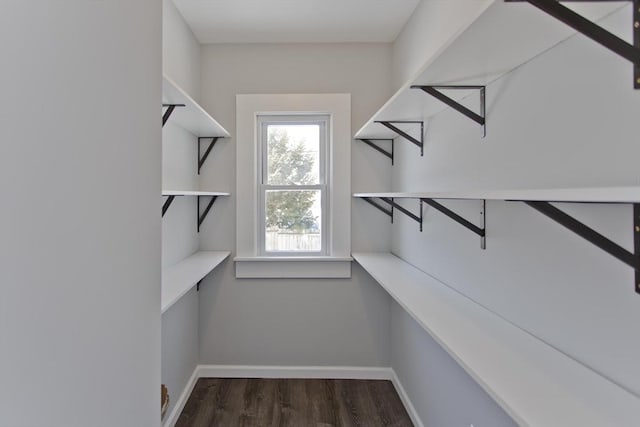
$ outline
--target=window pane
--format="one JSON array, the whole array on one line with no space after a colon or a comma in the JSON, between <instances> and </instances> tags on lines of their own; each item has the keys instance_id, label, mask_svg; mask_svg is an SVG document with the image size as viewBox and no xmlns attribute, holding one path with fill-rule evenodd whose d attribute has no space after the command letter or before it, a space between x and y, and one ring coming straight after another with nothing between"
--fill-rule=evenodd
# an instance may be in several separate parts
<instances>
[{"instance_id":1,"label":"window pane","mask_svg":"<svg viewBox=\"0 0 640 427\"><path fill-rule=\"evenodd\" d=\"M267 252L320 252L322 248L321 241L321 190L267 190L265 195L266 209L265 238L265 248Z\"/></svg>"},{"instance_id":2,"label":"window pane","mask_svg":"<svg viewBox=\"0 0 640 427\"><path fill-rule=\"evenodd\" d=\"M320 126L316 124L272 124L267 126L267 185L311 185L320 183L319 166Z\"/></svg>"}]
</instances>

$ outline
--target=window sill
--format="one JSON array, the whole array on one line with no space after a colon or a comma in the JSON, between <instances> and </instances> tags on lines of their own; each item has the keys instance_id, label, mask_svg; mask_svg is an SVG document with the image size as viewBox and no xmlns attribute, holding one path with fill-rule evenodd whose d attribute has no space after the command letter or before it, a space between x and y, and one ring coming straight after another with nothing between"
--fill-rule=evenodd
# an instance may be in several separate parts
<instances>
[{"instance_id":1,"label":"window sill","mask_svg":"<svg viewBox=\"0 0 640 427\"><path fill-rule=\"evenodd\" d=\"M236 278L351 278L351 257L322 256L306 257L295 257L247 256L234 258L236 271Z\"/></svg>"}]
</instances>

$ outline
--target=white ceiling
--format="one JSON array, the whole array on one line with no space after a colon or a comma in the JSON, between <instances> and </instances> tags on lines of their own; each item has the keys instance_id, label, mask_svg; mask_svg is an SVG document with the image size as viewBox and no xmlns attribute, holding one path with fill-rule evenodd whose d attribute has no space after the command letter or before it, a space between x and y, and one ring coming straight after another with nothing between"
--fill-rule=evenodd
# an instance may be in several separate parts
<instances>
[{"instance_id":1,"label":"white ceiling","mask_svg":"<svg viewBox=\"0 0 640 427\"><path fill-rule=\"evenodd\" d=\"M351 42L390 42L394 41L420 0L173 0L200 43L328 43Z\"/></svg>"}]
</instances>

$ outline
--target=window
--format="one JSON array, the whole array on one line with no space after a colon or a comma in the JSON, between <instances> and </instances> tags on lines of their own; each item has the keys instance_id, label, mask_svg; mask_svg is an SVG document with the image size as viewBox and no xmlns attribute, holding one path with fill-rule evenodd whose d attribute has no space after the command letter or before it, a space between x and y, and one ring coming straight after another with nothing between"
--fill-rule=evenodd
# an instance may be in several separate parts
<instances>
[{"instance_id":1,"label":"window","mask_svg":"<svg viewBox=\"0 0 640 427\"><path fill-rule=\"evenodd\" d=\"M235 269L237 278L342 278L351 276L350 238L351 214L351 102L349 94L237 94L236 99L236 191L234 195L236 208L236 245Z\"/></svg>"},{"instance_id":2,"label":"window","mask_svg":"<svg viewBox=\"0 0 640 427\"><path fill-rule=\"evenodd\" d=\"M327 206L328 194L327 153L329 117L302 114L297 116L259 115L257 133L259 140L260 155L258 161L259 175L259 199L258 221L260 233L260 248L262 254L279 256L294 255L327 255L327 230L330 223Z\"/></svg>"}]
</instances>

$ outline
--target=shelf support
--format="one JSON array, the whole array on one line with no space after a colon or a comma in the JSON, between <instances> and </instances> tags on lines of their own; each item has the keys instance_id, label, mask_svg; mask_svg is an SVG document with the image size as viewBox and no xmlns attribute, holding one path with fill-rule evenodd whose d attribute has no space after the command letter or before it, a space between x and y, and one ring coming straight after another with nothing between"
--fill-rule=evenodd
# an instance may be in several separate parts
<instances>
[{"instance_id":1,"label":"shelf support","mask_svg":"<svg viewBox=\"0 0 640 427\"><path fill-rule=\"evenodd\" d=\"M185 104L163 104L163 107L167 107L167 109L163 115L162 120L162 125L164 126L175 109L177 107L185 107Z\"/></svg>"},{"instance_id":2,"label":"shelf support","mask_svg":"<svg viewBox=\"0 0 640 427\"><path fill-rule=\"evenodd\" d=\"M627 250L566 213L545 201L524 201L524 203L551 219L562 225L573 232L631 267L635 269L635 291L640 294L640 204L633 204L634 230L634 254Z\"/></svg>"},{"instance_id":3,"label":"shelf support","mask_svg":"<svg viewBox=\"0 0 640 427\"><path fill-rule=\"evenodd\" d=\"M441 204L430 198L421 198L420 201L432 207L448 217L452 219L476 234L481 237L481 248L486 250L486 221L485 216L486 208L486 201L482 199L481 216L482 227L479 227L464 218Z\"/></svg>"},{"instance_id":4,"label":"shelf support","mask_svg":"<svg viewBox=\"0 0 640 427\"><path fill-rule=\"evenodd\" d=\"M217 198L217 196L197 196L197 229L198 233L200 231L200 227L203 222L207 216L210 210ZM200 201L201 197L211 197L211 198L204 210L202 214L200 214Z\"/></svg>"},{"instance_id":5,"label":"shelf support","mask_svg":"<svg viewBox=\"0 0 640 427\"><path fill-rule=\"evenodd\" d=\"M419 215L414 214L405 208L395 202L393 198L382 197L378 198L390 206L391 207L387 208L375 202L373 198L363 197L362 199L370 204L390 217L392 224L394 219L394 208L406 215L410 218L419 223L420 230L422 233L423 214L422 203L420 203L419 208Z\"/></svg>"},{"instance_id":6,"label":"shelf support","mask_svg":"<svg viewBox=\"0 0 640 427\"><path fill-rule=\"evenodd\" d=\"M393 206L389 209L385 208L385 207L380 205L374 201L374 199L366 197L362 198L362 199L390 217L392 224L393 222Z\"/></svg>"},{"instance_id":7,"label":"shelf support","mask_svg":"<svg viewBox=\"0 0 640 427\"><path fill-rule=\"evenodd\" d=\"M410 89L420 89L464 115L482 126L483 137L486 136L486 86L452 85L440 85L436 86L432 85L413 85ZM464 90L480 90L480 115L450 97L440 92L441 89Z\"/></svg>"},{"instance_id":8,"label":"shelf support","mask_svg":"<svg viewBox=\"0 0 640 427\"><path fill-rule=\"evenodd\" d=\"M421 152L422 157L424 153L424 121L376 121L376 123L379 123L401 136L410 142L414 144L419 147ZM396 124L420 124L420 138L418 139L412 136L406 132L396 126Z\"/></svg>"},{"instance_id":9,"label":"shelf support","mask_svg":"<svg viewBox=\"0 0 640 427\"><path fill-rule=\"evenodd\" d=\"M163 205L162 210L162 216L163 218L165 214L174 200L176 196L175 195L172 195L168 196Z\"/></svg>"},{"instance_id":10,"label":"shelf support","mask_svg":"<svg viewBox=\"0 0 640 427\"><path fill-rule=\"evenodd\" d=\"M536 7L555 18L561 21L589 38L633 63L634 67L634 89L640 89L640 0L627 0L633 2L633 25L634 41L632 45L596 24L580 15L563 5L557 0L504 0L508 2L519 2L526 1ZM602 2L611 1L620 1L618 0L589 0ZM565 1L578 1L576 0L562 0Z\"/></svg>"},{"instance_id":11,"label":"shelf support","mask_svg":"<svg viewBox=\"0 0 640 427\"><path fill-rule=\"evenodd\" d=\"M389 139L379 138L361 138L357 140L359 140L366 144L375 150L381 153L387 157L391 159L391 164L394 165L394 147L395 143L394 139L388 138ZM387 151L382 148L374 143L373 141L391 141L391 152Z\"/></svg>"},{"instance_id":12,"label":"shelf support","mask_svg":"<svg viewBox=\"0 0 640 427\"><path fill-rule=\"evenodd\" d=\"M200 173L201 169L210 153L213 147L219 138L220 137L198 137L198 176ZM201 152L201 141L207 139L211 139L211 141L203 155Z\"/></svg>"}]
</instances>

